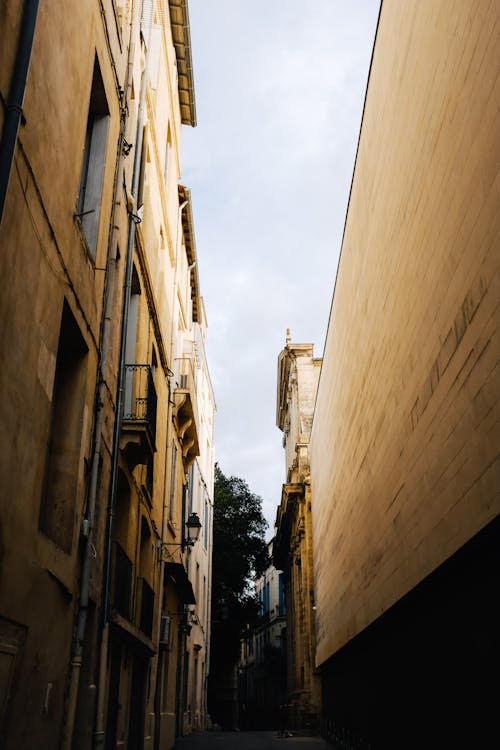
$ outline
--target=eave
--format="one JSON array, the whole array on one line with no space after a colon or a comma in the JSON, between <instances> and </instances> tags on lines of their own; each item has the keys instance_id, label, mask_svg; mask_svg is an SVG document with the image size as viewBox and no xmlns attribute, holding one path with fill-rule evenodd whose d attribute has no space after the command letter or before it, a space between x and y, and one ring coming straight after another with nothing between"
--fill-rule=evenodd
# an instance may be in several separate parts
<instances>
[{"instance_id":1,"label":"eave","mask_svg":"<svg viewBox=\"0 0 500 750\"><path fill-rule=\"evenodd\" d=\"M173 44L175 49L177 63L179 100L182 123L193 127L197 126L194 87L194 81L191 50L190 30L187 0L169 0L170 21Z\"/></svg>"},{"instance_id":2,"label":"eave","mask_svg":"<svg viewBox=\"0 0 500 750\"><path fill-rule=\"evenodd\" d=\"M182 225L187 258L190 269L190 279L193 319L194 322L200 322L200 297L199 280L195 239L190 190L182 185L178 185L179 206L186 201L187 204L182 211Z\"/></svg>"}]
</instances>

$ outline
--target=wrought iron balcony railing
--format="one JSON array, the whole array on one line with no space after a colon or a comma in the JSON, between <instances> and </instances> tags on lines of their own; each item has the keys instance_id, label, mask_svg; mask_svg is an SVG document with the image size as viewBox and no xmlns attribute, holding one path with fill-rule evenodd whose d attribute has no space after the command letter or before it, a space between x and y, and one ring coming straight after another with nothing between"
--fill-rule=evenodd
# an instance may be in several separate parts
<instances>
[{"instance_id":1,"label":"wrought iron balcony railing","mask_svg":"<svg viewBox=\"0 0 500 750\"><path fill-rule=\"evenodd\" d=\"M153 368L147 364L125 364L125 387L123 420L145 424L149 431L152 442L154 445L156 430L157 408L157 395L153 375Z\"/></svg>"}]
</instances>

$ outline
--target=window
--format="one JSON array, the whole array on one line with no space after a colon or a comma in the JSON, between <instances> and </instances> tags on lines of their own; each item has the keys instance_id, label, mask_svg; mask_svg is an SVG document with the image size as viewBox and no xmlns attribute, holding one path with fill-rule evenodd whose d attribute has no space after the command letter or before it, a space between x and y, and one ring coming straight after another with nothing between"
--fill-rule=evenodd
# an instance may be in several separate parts
<instances>
[{"instance_id":1,"label":"window","mask_svg":"<svg viewBox=\"0 0 500 750\"><path fill-rule=\"evenodd\" d=\"M72 547L75 504L76 500L81 448L87 357L88 350L77 323L66 301L64 301L56 361L56 367L52 403L52 410L47 449L45 471L39 519L39 528L62 549L69 553Z\"/></svg>"},{"instance_id":2,"label":"window","mask_svg":"<svg viewBox=\"0 0 500 750\"><path fill-rule=\"evenodd\" d=\"M169 512L169 520L172 521L174 520L174 511L175 489L176 470L177 450L177 446L174 441L172 444L171 468L170 487Z\"/></svg>"},{"instance_id":3,"label":"window","mask_svg":"<svg viewBox=\"0 0 500 750\"><path fill-rule=\"evenodd\" d=\"M284 616L285 612L285 590L283 574L279 572L279 612L280 616Z\"/></svg>"},{"instance_id":4,"label":"window","mask_svg":"<svg viewBox=\"0 0 500 750\"><path fill-rule=\"evenodd\" d=\"M137 336L140 302L141 289L139 279L135 265L132 270L131 287L128 316L125 355L125 360L127 365L132 365L136 364L136 358ZM134 374L133 368L126 368L125 373L124 396L124 414L129 415L133 414L133 396Z\"/></svg>"},{"instance_id":5,"label":"window","mask_svg":"<svg viewBox=\"0 0 500 750\"><path fill-rule=\"evenodd\" d=\"M264 592L264 614L268 614L270 610L270 589L268 581L265 585Z\"/></svg>"},{"instance_id":6,"label":"window","mask_svg":"<svg viewBox=\"0 0 500 750\"><path fill-rule=\"evenodd\" d=\"M202 620L204 621L207 610L207 603L206 599L207 599L206 593L207 595L206 584L206 577L204 574L203 578L203 582L202 601L201 608Z\"/></svg>"},{"instance_id":7,"label":"window","mask_svg":"<svg viewBox=\"0 0 500 750\"><path fill-rule=\"evenodd\" d=\"M96 255L105 161L107 136L109 120L109 109L107 103L104 86L98 62L96 57L94 65L93 75L86 130L77 214L80 220L90 254L94 260Z\"/></svg>"},{"instance_id":8,"label":"window","mask_svg":"<svg viewBox=\"0 0 500 750\"><path fill-rule=\"evenodd\" d=\"M146 164L150 161L149 154L148 140L149 138L149 127L146 123L143 128L142 137L141 155L137 197L137 206L138 214L142 219L143 213L146 177Z\"/></svg>"},{"instance_id":9,"label":"window","mask_svg":"<svg viewBox=\"0 0 500 750\"><path fill-rule=\"evenodd\" d=\"M193 509L194 480L194 463L189 467L188 474L188 515L190 515Z\"/></svg>"},{"instance_id":10,"label":"window","mask_svg":"<svg viewBox=\"0 0 500 750\"><path fill-rule=\"evenodd\" d=\"M171 134L170 125L168 125L167 130L166 150L165 155L164 174L164 178L165 184L167 181L167 176L169 160L169 155L172 144L171 141Z\"/></svg>"},{"instance_id":11,"label":"window","mask_svg":"<svg viewBox=\"0 0 500 750\"><path fill-rule=\"evenodd\" d=\"M205 549L208 549L209 535L209 511L208 502L205 498L204 517L204 543Z\"/></svg>"}]
</instances>

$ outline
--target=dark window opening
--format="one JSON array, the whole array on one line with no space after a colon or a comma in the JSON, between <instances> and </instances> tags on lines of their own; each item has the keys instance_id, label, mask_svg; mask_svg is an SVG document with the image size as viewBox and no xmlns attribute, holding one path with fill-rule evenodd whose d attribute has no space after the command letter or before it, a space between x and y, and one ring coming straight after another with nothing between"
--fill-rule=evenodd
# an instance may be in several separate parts
<instances>
[{"instance_id":1,"label":"dark window opening","mask_svg":"<svg viewBox=\"0 0 500 750\"><path fill-rule=\"evenodd\" d=\"M52 403L52 411L47 450L45 472L39 518L39 528L62 549L69 553L72 547L75 506L77 496L78 474L81 448L87 355L88 350L77 323L66 301L63 308L58 347Z\"/></svg>"},{"instance_id":2,"label":"dark window opening","mask_svg":"<svg viewBox=\"0 0 500 750\"><path fill-rule=\"evenodd\" d=\"M104 173L109 115L109 109L107 103L104 86L98 62L96 57L94 67L92 85L88 115L77 211L91 256L94 260L96 256L100 210Z\"/></svg>"}]
</instances>

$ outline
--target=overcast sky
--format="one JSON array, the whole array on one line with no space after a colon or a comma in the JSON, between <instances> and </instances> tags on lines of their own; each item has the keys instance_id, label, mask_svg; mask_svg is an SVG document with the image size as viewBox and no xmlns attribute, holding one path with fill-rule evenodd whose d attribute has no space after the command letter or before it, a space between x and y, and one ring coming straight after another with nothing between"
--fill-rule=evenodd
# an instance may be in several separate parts
<instances>
[{"instance_id":1,"label":"overcast sky","mask_svg":"<svg viewBox=\"0 0 500 750\"><path fill-rule=\"evenodd\" d=\"M216 460L225 474L245 478L251 490L262 497L264 514L269 523L267 538L271 538L285 474L282 434L275 425L277 356L285 344L286 328L290 328L293 343L314 343L315 356L322 356L356 151L380 0L189 0L189 7L198 127L183 129L182 181L191 191L201 290L208 316L207 351L217 406L215 429Z\"/></svg>"}]
</instances>

